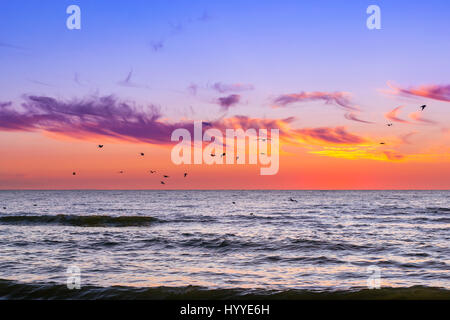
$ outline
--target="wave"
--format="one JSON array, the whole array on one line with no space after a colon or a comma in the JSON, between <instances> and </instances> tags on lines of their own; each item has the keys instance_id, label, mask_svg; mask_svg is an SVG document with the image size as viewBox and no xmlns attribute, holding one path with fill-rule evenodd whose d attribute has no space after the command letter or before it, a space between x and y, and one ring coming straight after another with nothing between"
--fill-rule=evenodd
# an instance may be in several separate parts
<instances>
[{"instance_id":1,"label":"wave","mask_svg":"<svg viewBox=\"0 0 450 320\"><path fill-rule=\"evenodd\" d=\"M442 288L418 286L402 288L383 288L375 290L356 288L348 290L330 291L320 291L293 289L281 290L247 289L211 289L193 286L179 287L131 287L119 286L105 287L83 286L78 290L70 290L64 285L57 284L21 283L9 280L0 280L0 299L27 299L31 300L40 299L50 300L55 299L96 300L221 300L350 300L446 300L450 299L450 290Z\"/></svg>"},{"instance_id":2,"label":"wave","mask_svg":"<svg viewBox=\"0 0 450 320\"><path fill-rule=\"evenodd\" d=\"M76 215L65 215L62 214L58 215L24 215L0 216L0 224L25 225L58 225L67 226L90 227L127 227L132 226L141 227L150 225L161 220L148 216L117 216L95 215L88 215L84 216Z\"/></svg>"}]
</instances>

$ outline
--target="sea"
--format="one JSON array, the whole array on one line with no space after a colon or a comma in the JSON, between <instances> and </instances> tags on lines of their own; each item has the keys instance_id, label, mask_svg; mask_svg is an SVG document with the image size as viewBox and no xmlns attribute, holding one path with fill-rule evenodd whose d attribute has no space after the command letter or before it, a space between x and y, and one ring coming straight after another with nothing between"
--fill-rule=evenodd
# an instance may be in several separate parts
<instances>
[{"instance_id":1,"label":"sea","mask_svg":"<svg viewBox=\"0 0 450 320\"><path fill-rule=\"evenodd\" d=\"M0 191L0 299L323 299L450 299L450 191L299 191L237 190L117 191L87 190L73 191L30 190L26 191Z\"/></svg>"}]
</instances>

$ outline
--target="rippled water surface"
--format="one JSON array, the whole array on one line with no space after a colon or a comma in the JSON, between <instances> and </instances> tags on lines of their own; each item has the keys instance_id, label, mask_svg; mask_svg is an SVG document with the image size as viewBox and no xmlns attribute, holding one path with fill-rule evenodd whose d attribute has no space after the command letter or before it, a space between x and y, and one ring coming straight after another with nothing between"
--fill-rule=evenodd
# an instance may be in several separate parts
<instances>
[{"instance_id":1,"label":"rippled water surface","mask_svg":"<svg viewBox=\"0 0 450 320\"><path fill-rule=\"evenodd\" d=\"M450 191L0 191L0 279L7 287L18 284L65 285L68 266L75 265L81 269L82 287L185 287L191 285L210 289L249 289L282 290L299 289L319 291L347 290L366 287L368 275L367 267L373 265L379 267L382 287L407 287L416 286L450 288Z\"/></svg>"}]
</instances>

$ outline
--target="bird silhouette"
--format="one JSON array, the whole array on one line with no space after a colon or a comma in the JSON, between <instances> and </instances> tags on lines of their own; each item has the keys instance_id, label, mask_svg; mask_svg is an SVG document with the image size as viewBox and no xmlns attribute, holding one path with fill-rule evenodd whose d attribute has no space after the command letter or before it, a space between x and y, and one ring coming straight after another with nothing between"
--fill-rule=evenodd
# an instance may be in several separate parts
<instances>
[{"instance_id":1,"label":"bird silhouette","mask_svg":"<svg viewBox=\"0 0 450 320\"><path fill-rule=\"evenodd\" d=\"M426 107L426 105L423 105L420 107L421 109L422 112Z\"/></svg>"},{"instance_id":2,"label":"bird silhouette","mask_svg":"<svg viewBox=\"0 0 450 320\"><path fill-rule=\"evenodd\" d=\"M188 174L189 173L184 173L184 177L186 177Z\"/></svg>"},{"instance_id":3,"label":"bird silhouette","mask_svg":"<svg viewBox=\"0 0 450 320\"><path fill-rule=\"evenodd\" d=\"M293 202L297 202L297 200L296 200L291 197L290 199L289 197L289 201Z\"/></svg>"},{"instance_id":4,"label":"bird silhouette","mask_svg":"<svg viewBox=\"0 0 450 320\"><path fill-rule=\"evenodd\" d=\"M150 170L151 175L152 174L157 172L156 171Z\"/></svg>"},{"instance_id":5,"label":"bird silhouette","mask_svg":"<svg viewBox=\"0 0 450 320\"><path fill-rule=\"evenodd\" d=\"M380 142L381 145L385 145L385 142Z\"/></svg>"},{"instance_id":6,"label":"bird silhouette","mask_svg":"<svg viewBox=\"0 0 450 320\"><path fill-rule=\"evenodd\" d=\"M71 173L75 176L76 174L76 172Z\"/></svg>"},{"instance_id":7,"label":"bird silhouette","mask_svg":"<svg viewBox=\"0 0 450 320\"><path fill-rule=\"evenodd\" d=\"M164 178L169 178L169 176L167 175L163 175Z\"/></svg>"},{"instance_id":8,"label":"bird silhouette","mask_svg":"<svg viewBox=\"0 0 450 320\"><path fill-rule=\"evenodd\" d=\"M387 126L392 126L393 124L392 123L388 123Z\"/></svg>"},{"instance_id":9,"label":"bird silhouette","mask_svg":"<svg viewBox=\"0 0 450 320\"><path fill-rule=\"evenodd\" d=\"M160 181L162 182L160 183L164 185L166 183L164 181Z\"/></svg>"},{"instance_id":10,"label":"bird silhouette","mask_svg":"<svg viewBox=\"0 0 450 320\"><path fill-rule=\"evenodd\" d=\"M210 155L211 157L215 157L215 154L211 153Z\"/></svg>"},{"instance_id":11,"label":"bird silhouette","mask_svg":"<svg viewBox=\"0 0 450 320\"><path fill-rule=\"evenodd\" d=\"M143 156L144 156L144 153L141 152L140 155Z\"/></svg>"},{"instance_id":12,"label":"bird silhouette","mask_svg":"<svg viewBox=\"0 0 450 320\"><path fill-rule=\"evenodd\" d=\"M104 145L98 145L98 148L103 148Z\"/></svg>"},{"instance_id":13,"label":"bird silhouette","mask_svg":"<svg viewBox=\"0 0 450 320\"><path fill-rule=\"evenodd\" d=\"M233 200L232 204L236 204L235 200L234 202Z\"/></svg>"},{"instance_id":14,"label":"bird silhouette","mask_svg":"<svg viewBox=\"0 0 450 320\"><path fill-rule=\"evenodd\" d=\"M224 157L226 154L227 153L223 153L222 152L221 157Z\"/></svg>"}]
</instances>

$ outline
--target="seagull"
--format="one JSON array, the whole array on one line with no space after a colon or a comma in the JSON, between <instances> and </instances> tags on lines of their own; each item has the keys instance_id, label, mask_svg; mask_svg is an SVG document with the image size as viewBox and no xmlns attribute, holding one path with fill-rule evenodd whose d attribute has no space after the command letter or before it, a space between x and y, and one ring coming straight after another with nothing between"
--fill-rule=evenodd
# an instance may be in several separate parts
<instances>
[{"instance_id":1,"label":"seagull","mask_svg":"<svg viewBox=\"0 0 450 320\"><path fill-rule=\"evenodd\" d=\"M98 148L103 148L104 145L98 145Z\"/></svg>"},{"instance_id":2,"label":"seagull","mask_svg":"<svg viewBox=\"0 0 450 320\"><path fill-rule=\"evenodd\" d=\"M291 197L290 199L289 197L289 201L293 202L297 202L297 200L296 200Z\"/></svg>"},{"instance_id":3,"label":"seagull","mask_svg":"<svg viewBox=\"0 0 450 320\"><path fill-rule=\"evenodd\" d=\"M426 105L423 105L420 107L421 109L422 112L426 107Z\"/></svg>"},{"instance_id":4,"label":"seagull","mask_svg":"<svg viewBox=\"0 0 450 320\"><path fill-rule=\"evenodd\" d=\"M186 177L188 173L184 173L184 177Z\"/></svg>"}]
</instances>

